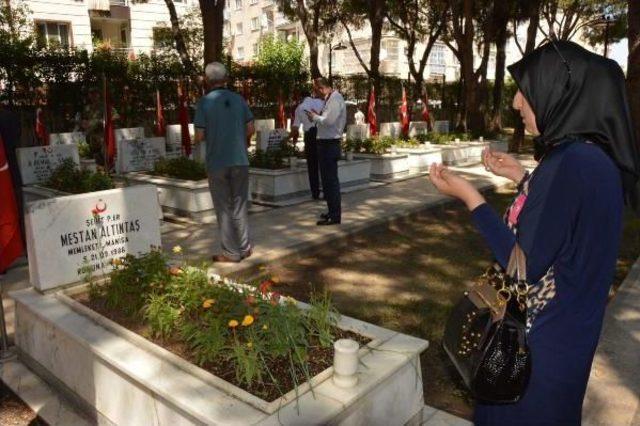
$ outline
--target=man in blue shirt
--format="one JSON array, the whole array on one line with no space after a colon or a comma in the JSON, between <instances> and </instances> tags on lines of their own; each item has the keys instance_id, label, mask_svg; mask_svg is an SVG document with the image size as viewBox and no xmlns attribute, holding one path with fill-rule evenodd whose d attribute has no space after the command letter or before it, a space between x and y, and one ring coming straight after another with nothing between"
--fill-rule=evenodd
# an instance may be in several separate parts
<instances>
[{"instance_id":1,"label":"man in blue shirt","mask_svg":"<svg viewBox=\"0 0 640 426\"><path fill-rule=\"evenodd\" d=\"M247 152L251 137L255 131L253 115L244 99L238 94L225 88L228 75L224 65L214 61L206 66L205 73L212 91L200 99L197 105L194 123L196 130L194 143L206 142L205 163L209 179L209 185L220 231L222 254L213 257L213 262L239 262L252 254L248 220L248 194L249 164Z\"/></svg>"}]
</instances>

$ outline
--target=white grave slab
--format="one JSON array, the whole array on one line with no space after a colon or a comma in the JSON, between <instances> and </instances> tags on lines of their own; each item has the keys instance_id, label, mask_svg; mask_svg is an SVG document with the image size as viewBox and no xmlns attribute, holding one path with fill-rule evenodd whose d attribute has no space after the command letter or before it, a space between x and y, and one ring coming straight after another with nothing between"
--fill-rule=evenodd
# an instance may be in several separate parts
<instances>
[{"instance_id":1,"label":"white grave slab","mask_svg":"<svg viewBox=\"0 0 640 426\"><path fill-rule=\"evenodd\" d=\"M380 123L380 136L389 136L395 138L401 137L402 132L402 128L401 123L397 122L389 122L385 123Z\"/></svg>"},{"instance_id":2,"label":"white grave slab","mask_svg":"<svg viewBox=\"0 0 640 426\"><path fill-rule=\"evenodd\" d=\"M116 142L120 140L126 140L141 139L145 137L144 131L144 127L138 127L134 128L125 128L115 129L114 134L115 134Z\"/></svg>"},{"instance_id":3,"label":"white grave slab","mask_svg":"<svg viewBox=\"0 0 640 426\"><path fill-rule=\"evenodd\" d=\"M167 158L176 158L182 155L182 141L181 128L180 124L166 125L166 154ZM190 137L191 137L192 142L195 136L195 128L192 122L188 125Z\"/></svg>"},{"instance_id":4,"label":"white grave slab","mask_svg":"<svg viewBox=\"0 0 640 426\"><path fill-rule=\"evenodd\" d=\"M268 150L277 149L281 146L282 142L288 137L288 132L284 129L275 129L268 132L262 132L258 134L257 147L264 151Z\"/></svg>"},{"instance_id":5,"label":"white grave slab","mask_svg":"<svg viewBox=\"0 0 640 426\"><path fill-rule=\"evenodd\" d=\"M86 143L86 135L82 132L67 132L65 133L55 133L50 135L50 145L60 145L73 144Z\"/></svg>"},{"instance_id":6,"label":"white grave slab","mask_svg":"<svg viewBox=\"0 0 640 426\"><path fill-rule=\"evenodd\" d=\"M130 140L118 140L117 144L118 160L116 166L116 172L120 174L137 171L147 171L152 170L156 162L160 159L165 157L166 153L166 145L164 137L149 138Z\"/></svg>"},{"instance_id":7,"label":"white grave slab","mask_svg":"<svg viewBox=\"0 0 640 426\"><path fill-rule=\"evenodd\" d=\"M80 164L78 148L74 143L69 145L55 145L34 147L20 148L17 149L17 157L23 185L29 185L41 183L45 183L50 177L53 172L64 160L69 158L73 159L76 164Z\"/></svg>"},{"instance_id":8,"label":"white grave slab","mask_svg":"<svg viewBox=\"0 0 640 426\"><path fill-rule=\"evenodd\" d=\"M434 132L439 133L449 133L450 131L450 122L447 120L436 120L434 124Z\"/></svg>"},{"instance_id":9,"label":"white grave slab","mask_svg":"<svg viewBox=\"0 0 640 426\"><path fill-rule=\"evenodd\" d=\"M424 121L412 121L414 122L410 122L409 131L409 136L411 137L415 137L418 135L428 134L428 123Z\"/></svg>"},{"instance_id":10,"label":"white grave slab","mask_svg":"<svg viewBox=\"0 0 640 426\"><path fill-rule=\"evenodd\" d=\"M369 135L370 128L368 124L353 124L347 126L347 140L359 140L361 141L367 139Z\"/></svg>"},{"instance_id":11,"label":"white grave slab","mask_svg":"<svg viewBox=\"0 0 640 426\"><path fill-rule=\"evenodd\" d=\"M272 130L275 130L275 119L257 119L259 120L254 120L254 124L256 132L264 131L268 132Z\"/></svg>"},{"instance_id":12,"label":"white grave slab","mask_svg":"<svg viewBox=\"0 0 640 426\"><path fill-rule=\"evenodd\" d=\"M112 271L111 261L131 254L135 255L148 252L153 247L160 247L161 243L159 218L161 213L158 201L157 189L151 185L141 185L125 188L54 198L29 203L26 209L26 228L30 278L31 283L37 290L44 291L83 280L89 270L95 276L106 274Z\"/></svg>"}]
</instances>

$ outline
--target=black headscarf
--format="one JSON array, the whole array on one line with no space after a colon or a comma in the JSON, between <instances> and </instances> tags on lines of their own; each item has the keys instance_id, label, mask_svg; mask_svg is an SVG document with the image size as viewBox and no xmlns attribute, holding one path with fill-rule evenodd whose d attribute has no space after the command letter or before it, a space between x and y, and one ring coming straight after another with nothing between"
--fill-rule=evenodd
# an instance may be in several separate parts
<instances>
[{"instance_id":1,"label":"black headscarf","mask_svg":"<svg viewBox=\"0 0 640 426\"><path fill-rule=\"evenodd\" d=\"M602 146L620 168L626 201L636 212L640 211L640 188L637 183L640 176L640 159L635 141L626 92L624 75L619 65L614 61L593 53L572 42L559 41L546 43L508 68L520 90L531 106L536 118L536 122L540 135L535 139L537 159L555 145L573 137L582 137Z\"/></svg>"}]
</instances>

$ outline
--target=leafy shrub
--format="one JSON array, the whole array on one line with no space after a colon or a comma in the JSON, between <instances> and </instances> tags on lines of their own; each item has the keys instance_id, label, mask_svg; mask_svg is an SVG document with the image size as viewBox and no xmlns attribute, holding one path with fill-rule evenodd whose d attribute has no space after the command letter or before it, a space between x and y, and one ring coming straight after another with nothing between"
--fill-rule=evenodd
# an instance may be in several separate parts
<instances>
[{"instance_id":1,"label":"leafy shrub","mask_svg":"<svg viewBox=\"0 0 640 426\"><path fill-rule=\"evenodd\" d=\"M402 148L414 148L419 146L422 142L421 142L416 138L411 138L404 140L405 139L400 139L395 141L394 146Z\"/></svg>"},{"instance_id":2,"label":"leafy shrub","mask_svg":"<svg viewBox=\"0 0 640 426\"><path fill-rule=\"evenodd\" d=\"M109 175L102 172L93 172L86 170L81 170L75 162L71 159L65 159L58 168L55 169L45 186L60 191L75 194L85 193L111 189L115 187L113 182Z\"/></svg>"},{"instance_id":3,"label":"leafy shrub","mask_svg":"<svg viewBox=\"0 0 640 426\"><path fill-rule=\"evenodd\" d=\"M86 142L81 142L77 144L78 146L79 155L81 159L93 159L93 153L90 145Z\"/></svg>"},{"instance_id":4,"label":"leafy shrub","mask_svg":"<svg viewBox=\"0 0 640 426\"><path fill-rule=\"evenodd\" d=\"M283 143L279 149L270 149L265 151L258 149L249 155L249 162L251 167L257 168L270 169L272 170L285 168L285 161L288 157L297 156L296 148L288 144Z\"/></svg>"},{"instance_id":5,"label":"leafy shrub","mask_svg":"<svg viewBox=\"0 0 640 426\"><path fill-rule=\"evenodd\" d=\"M153 171L148 172L153 175L186 180L201 180L207 178L207 174L203 163L184 157L177 157L179 158L169 159L164 158L159 160L155 163Z\"/></svg>"},{"instance_id":6,"label":"leafy shrub","mask_svg":"<svg viewBox=\"0 0 640 426\"><path fill-rule=\"evenodd\" d=\"M303 373L308 378L309 365L308 352L314 347L330 348L334 338L333 334L339 317L327 295L313 296L309 312L302 311L293 299L282 299L278 292L272 292L273 281L264 281L258 286L239 287L208 278L206 268L168 266L165 255L157 250L138 257L128 255L124 259L115 261L109 282L103 285L91 285L90 298L95 302L103 301L107 307L120 311L133 320L142 321L156 338L176 340L185 344L198 365L231 365L235 371L236 381L249 386L269 378L278 388L280 370L274 376L268 367L275 360L285 361L280 364L290 366L290 374Z\"/></svg>"}]
</instances>

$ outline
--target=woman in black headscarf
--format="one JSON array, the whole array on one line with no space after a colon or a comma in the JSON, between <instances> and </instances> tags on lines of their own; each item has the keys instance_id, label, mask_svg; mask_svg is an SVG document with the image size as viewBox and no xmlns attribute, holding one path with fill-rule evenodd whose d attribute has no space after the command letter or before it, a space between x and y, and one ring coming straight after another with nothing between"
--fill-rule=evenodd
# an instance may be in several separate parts
<instances>
[{"instance_id":1,"label":"woman in black headscarf","mask_svg":"<svg viewBox=\"0 0 640 426\"><path fill-rule=\"evenodd\" d=\"M594 54L571 42L549 42L508 68L519 88L512 105L519 111L527 130L535 136L537 167L530 175L517 160L507 154L486 151L483 156L485 167L497 175L509 178L519 184L519 193L502 220L470 183L440 165L432 165L430 179L441 192L462 199L472 212L474 222L504 269L516 240L527 256L527 275L530 286L527 305L527 326L533 371L523 398L515 404L493 405L478 401L474 421L479 425L501 425L580 424L582 404L593 357L597 345L609 289L613 278L621 231L623 202L638 210L639 162L625 92L624 74L615 62Z\"/></svg>"}]
</instances>

